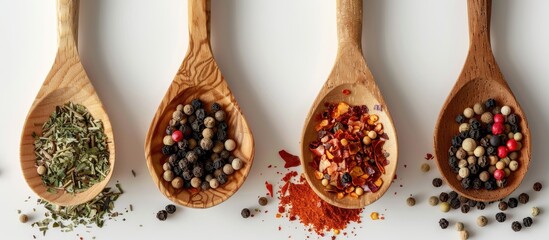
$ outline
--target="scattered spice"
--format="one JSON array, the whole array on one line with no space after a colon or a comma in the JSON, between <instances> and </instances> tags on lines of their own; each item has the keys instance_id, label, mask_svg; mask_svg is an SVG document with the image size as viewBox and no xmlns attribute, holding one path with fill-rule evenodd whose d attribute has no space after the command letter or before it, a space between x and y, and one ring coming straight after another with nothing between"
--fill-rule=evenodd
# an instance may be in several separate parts
<instances>
[{"instance_id":1,"label":"scattered spice","mask_svg":"<svg viewBox=\"0 0 549 240\"><path fill-rule=\"evenodd\" d=\"M165 221L166 220L168 216L168 212L165 210L162 210L158 211L156 215L157 219L161 221Z\"/></svg>"},{"instance_id":2,"label":"scattered spice","mask_svg":"<svg viewBox=\"0 0 549 240\"><path fill-rule=\"evenodd\" d=\"M439 201L438 197L434 196L431 196L429 199L429 203L431 206L435 206L438 205Z\"/></svg>"},{"instance_id":3,"label":"scattered spice","mask_svg":"<svg viewBox=\"0 0 549 240\"><path fill-rule=\"evenodd\" d=\"M49 192L55 193L59 190L71 193L78 193L86 190L95 184L102 181L110 172L109 154L107 138L104 131L102 120L95 120L85 106L69 102L62 106L57 106L55 110L43 125L41 135L33 132L37 171Z\"/></svg>"},{"instance_id":4,"label":"scattered spice","mask_svg":"<svg viewBox=\"0 0 549 240\"><path fill-rule=\"evenodd\" d=\"M502 201L499 202L498 207L501 211L506 211L508 209L508 205L507 202L506 202L502 200Z\"/></svg>"},{"instance_id":5,"label":"scattered spice","mask_svg":"<svg viewBox=\"0 0 549 240\"><path fill-rule=\"evenodd\" d=\"M522 228L522 226L520 222L516 221L515 220L512 224L512 230L516 232L519 232Z\"/></svg>"},{"instance_id":6,"label":"scattered spice","mask_svg":"<svg viewBox=\"0 0 549 240\"><path fill-rule=\"evenodd\" d=\"M505 222L506 218L506 214L502 212L500 212L496 214L496 221L501 222Z\"/></svg>"},{"instance_id":7,"label":"scattered spice","mask_svg":"<svg viewBox=\"0 0 549 240\"><path fill-rule=\"evenodd\" d=\"M370 214L370 218L373 220L379 220L379 213L377 212L373 212Z\"/></svg>"},{"instance_id":8,"label":"scattered spice","mask_svg":"<svg viewBox=\"0 0 549 240\"><path fill-rule=\"evenodd\" d=\"M21 214L19 217L20 222L22 223L26 223L28 220L28 216L25 214Z\"/></svg>"},{"instance_id":9,"label":"scattered spice","mask_svg":"<svg viewBox=\"0 0 549 240\"><path fill-rule=\"evenodd\" d=\"M540 211L541 210L537 207L532 207L531 210L532 217L533 215L534 217L539 215Z\"/></svg>"},{"instance_id":10,"label":"scattered spice","mask_svg":"<svg viewBox=\"0 0 549 240\"><path fill-rule=\"evenodd\" d=\"M523 223L524 227L530 227L533 223L533 221L531 217L526 217L523 219Z\"/></svg>"},{"instance_id":11,"label":"scattered spice","mask_svg":"<svg viewBox=\"0 0 549 240\"><path fill-rule=\"evenodd\" d=\"M425 157L425 160L430 160L434 159L434 158L433 154L429 153L427 153Z\"/></svg>"},{"instance_id":12,"label":"scattered spice","mask_svg":"<svg viewBox=\"0 0 549 240\"><path fill-rule=\"evenodd\" d=\"M479 227L483 227L487 225L488 223L488 219L484 216L479 216L477 219L477 224Z\"/></svg>"},{"instance_id":13,"label":"scattered spice","mask_svg":"<svg viewBox=\"0 0 549 240\"><path fill-rule=\"evenodd\" d=\"M430 165L426 163L425 163L421 165L421 171L425 173L430 171Z\"/></svg>"},{"instance_id":14,"label":"scattered spice","mask_svg":"<svg viewBox=\"0 0 549 240\"><path fill-rule=\"evenodd\" d=\"M241 215L243 218L247 218L250 217L251 213L249 209L247 208L243 208L241 211Z\"/></svg>"},{"instance_id":15,"label":"scattered spice","mask_svg":"<svg viewBox=\"0 0 549 240\"><path fill-rule=\"evenodd\" d=\"M172 204L168 204L165 208L166 212L170 214L172 214L176 212L176 206Z\"/></svg>"},{"instance_id":16,"label":"scattered spice","mask_svg":"<svg viewBox=\"0 0 549 240\"><path fill-rule=\"evenodd\" d=\"M461 230L463 231L459 231L460 235L460 239L463 240L467 240L469 236L469 234L467 230Z\"/></svg>"},{"instance_id":17,"label":"scattered spice","mask_svg":"<svg viewBox=\"0 0 549 240\"><path fill-rule=\"evenodd\" d=\"M282 180L285 184L281 188L281 194L279 206L279 214L287 213L287 217L292 221L298 219L303 225L311 227L311 230L320 235L335 229L340 230L345 229L350 222L356 222L360 223L360 215L363 209L345 209L336 207L327 203L319 198L306 181L302 175L296 183L292 182L293 176L298 175L293 171L285 175Z\"/></svg>"},{"instance_id":18,"label":"scattered spice","mask_svg":"<svg viewBox=\"0 0 549 240\"><path fill-rule=\"evenodd\" d=\"M518 200L515 198L509 198L508 203L508 207L510 208L514 208L518 206Z\"/></svg>"},{"instance_id":19,"label":"scattered spice","mask_svg":"<svg viewBox=\"0 0 549 240\"><path fill-rule=\"evenodd\" d=\"M136 173L132 168L131 172L134 178L135 176L136 178Z\"/></svg>"},{"instance_id":20,"label":"scattered spice","mask_svg":"<svg viewBox=\"0 0 549 240\"><path fill-rule=\"evenodd\" d=\"M462 204L464 205L461 205L461 212L465 214L467 214L470 210L470 206L466 204Z\"/></svg>"},{"instance_id":21,"label":"scattered spice","mask_svg":"<svg viewBox=\"0 0 549 240\"><path fill-rule=\"evenodd\" d=\"M272 197L274 197L273 190L273 185L271 184L266 181L265 180L265 185L268 191L268 194Z\"/></svg>"},{"instance_id":22,"label":"scattered spice","mask_svg":"<svg viewBox=\"0 0 549 240\"><path fill-rule=\"evenodd\" d=\"M439 224L442 229L446 229L449 225L448 219L447 221L445 218L442 218L439 220Z\"/></svg>"},{"instance_id":23,"label":"scattered spice","mask_svg":"<svg viewBox=\"0 0 549 240\"><path fill-rule=\"evenodd\" d=\"M302 164L298 156L293 155L289 153L285 150L280 150L279 153L280 156L285 162L284 168L296 167Z\"/></svg>"},{"instance_id":24,"label":"scattered spice","mask_svg":"<svg viewBox=\"0 0 549 240\"><path fill-rule=\"evenodd\" d=\"M456 222L455 227L457 231L461 231L464 230L464 224L461 222Z\"/></svg>"},{"instance_id":25,"label":"scattered spice","mask_svg":"<svg viewBox=\"0 0 549 240\"><path fill-rule=\"evenodd\" d=\"M528 203L529 199L529 195L525 193L521 193L518 197L518 199L519 203L524 204Z\"/></svg>"},{"instance_id":26,"label":"scattered spice","mask_svg":"<svg viewBox=\"0 0 549 240\"><path fill-rule=\"evenodd\" d=\"M535 184L534 182L533 189L535 191L541 191L542 187L542 184L540 182L536 182Z\"/></svg>"},{"instance_id":27,"label":"scattered spice","mask_svg":"<svg viewBox=\"0 0 549 240\"><path fill-rule=\"evenodd\" d=\"M443 182L442 179L438 178L434 178L432 182L432 185L435 187L441 187Z\"/></svg>"},{"instance_id":28,"label":"scattered spice","mask_svg":"<svg viewBox=\"0 0 549 240\"><path fill-rule=\"evenodd\" d=\"M349 89L343 89L342 92L343 94L348 96L349 94L350 96L351 92Z\"/></svg>"},{"instance_id":29,"label":"scattered spice","mask_svg":"<svg viewBox=\"0 0 549 240\"><path fill-rule=\"evenodd\" d=\"M439 200L442 202L448 202L449 198L449 197L448 193L444 192L441 192L439 196Z\"/></svg>"},{"instance_id":30,"label":"scattered spice","mask_svg":"<svg viewBox=\"0 0 549 240\"><path fill-rule=\"evenodd\" d=\"M416 198L410 197L406 200L408 206L414 206L416 202L415 199Z\"/></svg>"},{"instance_id":31,"label":"scattered spice","mask_svg":"<svg viewBox=\"0 0 549 240\"><path fill-rule=\"evenodd\" d=\"M449 212L450 210L450 204L447 202L442 202L440 205L440 210L443 212Z\"/></svg>"},{"instance_id":32,"label":"scattered spice","mask_svg":"<svg viewBox=\"0 0 549 240\"><path fill-rule=\"evenodd\" d=\"M260 197L258 200L259 205L264 206L266 206L268 203L268 199L265 197Z\"/></svg>"}]
</instances>

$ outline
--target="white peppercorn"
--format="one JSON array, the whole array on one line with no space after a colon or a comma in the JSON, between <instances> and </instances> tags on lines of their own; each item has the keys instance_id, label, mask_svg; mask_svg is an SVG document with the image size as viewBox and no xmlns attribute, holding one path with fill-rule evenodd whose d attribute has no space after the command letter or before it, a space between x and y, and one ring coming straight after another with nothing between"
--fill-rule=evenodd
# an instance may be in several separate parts
<instances>
[{"instance_id":1,"label":"white peppercorn","mask_svg":"<svg viewBox=\"0 0 549 240\"><path fill-rule=\"evenodd\" d=\"M212 178L209 182L210 186L212 189L217 189L215 188L219 187L219 183L217 179L216 178Z\"/></svg>"},{"instance_id":2,"label":"white peppercorn","mask_svg":"<svg viewBox=\"0 0 549 240\"><path fill-rule=\"evenodd\" d=\"M357 196L362 196L364 193L364 189L361 187L356 187L355 190L355 194L356 192Z\"/></svg>"},{"instance_id":3,"label":"white peppercorn","mask_svg":"<svg viewBox=\"0 0 549 240\"><path fill-rule=\"evenodd\" d=\"M172 114L172 119L179 122L183 117L184 114L180 111L174 111Z\"/></svg>"},{"instance_id":4,"label":"white peppercorn","mask_svg":"<svg viewBox=\"0 0 549 240\"><path fill-rule=\"evenodd\" d=\"M497 168L494 166L490 166L488 169L489 174L493 174Z\"/></svg>"},{"instance_id":5,"label":"white peppercorn","mask_svg":"<svg viewBox=\"0 0 549 240\"><path fill-rule=\"evenodd\" d=\"M188 104L184 106L183 109L183 113L187 115L192 115L194 112L194 107L190 104Z\"/></svg>"},{"instance_id":6,"label":"white peppercorn","mask_svg":"<svg viewBox=\"0 0 549 240\"><path fill-rule=\"evenodd\" d=\"M458 231L462 231L464 228L464 224L461 222L456 222L455 225L456 230Z\"/></svg>"},{"instance_id":7,"label":"white peppercorn","mask_svg":"<svg viewBox=\"0 0 549 240\"><path fill-rule=\"evenodd\" d=\"M495 166L498 161L499 161L498 157L494 156L489 156L490 164L491 166Z\"/></svg>"},{"instance_id":8,"label":"white peppercorn","mask_svg":"<svg viewBox=\"0 0 549 240\"><path fill-rule=\"evenodd\" d=\"M503 171L504 169L505 177L509 177L511 173L511 170L508 168L504 168Z\"/></svg>"},{"instance_id":9,"label":"white peppercorn","mask_svg":"<svg viewBox=\"0 0 549 240\"><path fill-rule=\"evenodd\" d=\"M211 150L213 146L213 142L211 138L204 138L200 140L200 146L205 150Z\"/></svg>"},{"instance_id":10,"label":"white peppercorn","mask_svg":"<svg viewBox=\"0 0 549 240\"><path fill-rule=\"evenodd\" d=\"M174 141L170 135L166 135L163 139L163 144L166 145L170 146L174 144L175 143Z\"/></svg>"},{"instance_id":11,"label":"white peppercorn","mask_svg":"<svg viewBox=\"0 0 549 240\"><path fill-rule=\"evenodd\" d=\"M439 198L435 196L431 196L429 199L429 203L431 206L435 206L438 205L439 201Z\"/></svg>"},{"instance_id":12,"label":"white peppercorn","mask_svg":"<svg viewBox=\"0 0 549 240\"><path fill-rule=\"evenodd\" d=\"M189 149L191 149L191 150L195 148L197 146L197 142L194 138L190 138L189 140L188 138Z\"/></svg>"},{"instance_id":13,"label":"white peppercorn","mask_svg":"<svg viewBox=\"0 0 549 240\"><path fill-rule=\"evenodd\" d=\"M213 176L211 174L207 174L204 179L205 179L205 181L209 182L212 178L213 180Z\"/></svg>"},{"instance_id":14,"label":"white peppercorn","mask_svg":"<svg viewBox=\"0 0 549 240\"><path fill-rule=\"evenodd\" d=\"M483 182L485 182L489 180L490 176L489 172L485 171L482 171L479 175L479 179Z\"/></svg>"},{"instance_id":15,"label":"white peppercorn","mask_svg":"<svg viewBox=\"0 0 549 240\"><path fill-rule=\"evenodd\" d=\"M479 216L477 219L477 224L479 227L483 227L487 225L488 223L488 219L484 216Z\"/></svg>"},{"instance_id":16,"label":"white peppercorn","mask_svg":"<svg viewBox=\"0 0 549 240\"><path fill-rule=\"evenodd\" d=\"M508 166L511 161L512 160L508 157L504 157L506 158L503 158L499 161L503 161L505 164L505 166Z\"/></svg>"},{"instance_id":17,"label":"white peppercorn","mask_svg":"<svg viewBox=\"0 0 549 240\"><path fill-rule=\"evenodd\" d=\"M183 179L180 177L176 177L171 181L172 187L176 188L174 189L179 189L183 187L184 183Z\"/></svg>"},{"instance_id":18,"label":"white peppercorn","mask_svg":"<svg viewBox=\"0 0 549 240\"><path fill-rule=\"evenodd\" d=\"M239 158L234 158L231 163L232 166L234 170L238 170L242 168L243 164L242 160Z\"/></svg>"},{"instance_id":19,"label":"white peppercorn","mask_svg":"<svg viewBox=\"0 0 549 240\"><path fill-rule=\"evenodd\" d=\"M460 134L462 132L468 132L470 129L470 125L467 123L464 123L460 124L459 129Z\"/></svg>"},{"instance_id":20,"label":"white peppercorn","mask_svg":"<svg viewBox=\"0 0 549 240\"><path fill-rule=\"evenodd\" d=\"M220 122L225 120L226 118L226 113L222 110L218 110L220 111L215 112L214 117L216 118L214 119Z\"/></svg>"},{"instance_id":21,"label":"white peppercorn","mask_svg":"<svg viewBox=\"0 0 549 240\"><path fill-rule=\"evenodd\" d=\"M215 119L212 117L206 117L204 120L204 125L206 128L210 128L210 129L214 127L215 127L216 123Z\"/></svg>"},{"instance_id":22,"label":"white peppercorn","mask_svg":"<svg viewBox=\"0 0 549 240\"><path fill-rule=\"evenodd\" d=\"M167 162L163 164L163 170L166 171L171 170L171 164L170 166L169 162Z\"/></svg>"},{"instance_id":23,"label":"white peppercorn","mask_svg":"<svg viewBox=\"0 0 549 240\"><path fill-rule=\"evenodd\" d=\"M374 131L369 131L368 134L367 134L370 139L376 139L377 137L377 133Z\"/></svg>"},{"instance_id":24,"label":"white peppercorn","mask_svg":"<svg viewBox=\"0 0 549 240\"><path fill-rule=\"evenodd\" d=\"M470 174L470 170L467 168L460 168L459 171L459 176L463 178L467 178L469 175Z\"/></svg>"},{"instance_id":25,"label":"white peppercorn","mask_svg":"<svg viewBox=\"0 0 549 240\"><path fill-rule=\"evenodd\" d=\"M497 162L495 166L496 166L496 170L497 169L503 170L506 166L505 162L501 160Z\"/></svg>"},{"instance_id":26,"label":"white peppercorn","mask_svg":"<svg viewBox=\"0 0 549 240\"><path fill-rule=\"evenodd\" d=\"M485 150L484 147L480 146L477 146L474 151L474 155L477 157L480 157L484 155L485 154Z\"/></svg>"},{"instance_id":27,"label":"white peppercorn","mask_svg":"<svg viewBox=\"0 0 549 240\"><path fill-rule=\"evenodd\" d=\"M468 160L460 160L458 163L458 167L461 168L467 168L468 164L469 165L467 161Z\"/></svg>"},{"instance_id":28,"label":"white peppercorn","mask_svg":"<svg viewBox=\"0 0 549 240\"><path fill-rule=\"evenodd\" d=\"M507 156L512 160L517 160L518 158L518 154L519 156L518 152L512 152Z\"/></svg>"},{"instance_id":29,"label":"white peppercorn","mask_svg":"<svg viewBox=\"0 0 549 240\"><path fill-rule=\"evenodd\" d=\"M228 163L223 166L223 171L226 175L230 175L234 173L235 170L234 169L231 164L228 164Z\"/></svg>"},{"instance_id":30,"label":"white peppercorn","mask_svg":"<svg viewBox=\"0 0 549 240\"><path fill-rule=\"evenodd\" d=\"M430 168L430 165L426 163L423 163L421 166L421 171L425 173L425 172L429 172Z\"/></svg>"},{"instance_id":31,"label":"white peppercorn","mask_svg":"<svg viewBox=\"0 0 549 240\"><path fill-rule=\"evenodd\" d=\"M218 169L217 168L214 172L213 177L216 178L222 174L223 174L222 168Z\"/></svg>"},{"instance_id":32,"label":"white peppercorn","mask_svg":"<svg viewBox=\"0 0 549 240\"><path fill-rule=\"evenodd\" d=\"M467 157L467 153L463 148L459 148L457 152L456 153L456 157L459 159L465 159Z\"/></svg>"},{"instance_id":33,"label":"white peppercorn","mask_svg":"<svg viewBox=\"0 0 549 240\"><path fill-rule=\"evenodd\" d=\"M169 170L165 171L164 170L163 176L164 180L169 182L173 180L174 179L174 175L173 171Z\"/></svg>"},{"instance_id":34,"label":"white peppercorn","mask_svg":"<svg viewBox=\"0 0 549 240\"><path fill-rule=\"evenodd\" d=\"M517 141L521 141L523 137L523 135L519 132L518 132L514 134L514 139Z\"/></svg>"},{"instance_id":35,"label":"white peppercorn","mask_svg":"<svg viewBox=\"0 0 549 240\"><path fill-rule=\"evenodd\" d=\"M201 179L197 177L193 177L191 180L191 186L194 188L198 188L200 187L202 182L201 183Z\"/></svg>"},{"instance_id":36,"label":"white peppercorn","mask_svg":"<svg viewBox=\"0 0 549 240\"><path fill-rule=\"evenodd\" d=\"M481 122L485 124L489 124L493 123L493 114L489 112L486 112L481 115Z\"/></svg>"},{"instance_id":37,"label":"white peppercorn","mask_svg":"<svg viewBox=\"0 0 549 240\"><path fill-rule=\"evenodd\" d=\"M471 138L466 138L462 143L462 148L467 152L473 152L477 145L475 140Z\"/></svg>"},{"instance_id":38,"label":"white peppercorn","mask_svg":"<svg viewBox=\"0 0 549 240\"><path fill-rule=\"evenodd\" d=\"M480 103L476 103L473 107L474 113L478 115L480 115L484 113L484 108L482 104Z\"/></svg>"},{"instance_id":39,"label":"white peppercorn","mask_svg":"<svg viewBox=\"0 0 549 240\"><path fill-rule=\"evenodd\" d=\"M328 186L329 182L329 180L325 178L324 177L321 181L321 184L324 186Z\"/></svg>"},{"instance_id":40,"label":"white peppercorn","mask_svg":"<svg viewBox=\"0 0 549 240\"><path fill-rule=\"evenodd\" d=\"M537 207L532 207L531 212L532 216L534 216L534 217L539 215L540 211L541 210Z\"/></svg>"},{"instance_id":41,"label":"white peppercorn","mask_svg":"<svg viewBox=\"0 0 549 240\"><path fill-rule=\"evenodd\" d=\"M204 138L209 138L209 139L213 138L214 134L214 133L213 129L209 128L205 128L202 132L203 139Z\"/></svg>"},{"instance_id":42,"label":"white peppercorn","mask_svg":"<svg viewBox=\"0 0 549 240\"><path fill-rule=\"evenodd\" d=\"M179 111L183 112L184 105L180 104L179 103L176 107L176 110Z\"/></svg>"},{"instance_id":43,"label":"white peppercorn","mask_svg":"<svg viewBox=\"0 0 549 240\"><path fill-rule=\"evenodd\" d=\"M233 151L236 147L236 143L235 141L231 139L227 139L224 144L226 150L229 151Z\"/></svg>"},{"instance_id":44,"label":"white peppercorn","mask_svg":"<svg viewBox=\"0 0 549 240\"><path fill-rule=\"evenodd\" d=\"M519 163L517 161L513 160L514 161L511 161L509 165L509 169L512 171L516 171L518 169Z\"/></svg>"},{"instance_id":45,"label":"white peppercorn","mask_svg":"<svg viewBox=\"0 0 549 240\"><path fill-rule=\"evenodd\" d=\"M511 112L511 108L509 106L505 105L506 106L502 106L500 110L501 114L505 115L503 116L508 116Z\"/></svg>"},{"instance_id":46,"label":"white peppercorn","mask_svg":"<svg viewBox=\"0 0 549 240\"><path fill-rule=\"evenodd\" d=\"M459 230L460 236L460 240L467 240L469 236L468 231L466 230L461 230L460 232Z\"/></svg>"},{"instance_id":47,"label":"white peppercorn","mask_svg":"<svg viewBox=\"0 0 549 240\"><path fill-rule=\"evenodd\" d=\"M473 109L469 107L469 108L464 109L463 114L466 118L472 118L474 115L474 111Z\"/></svg>"},{"instance_id":48,"label":"white peppercorn","mask_svg":"<svg viewBox=\"0 0 549 240\"><path fill-rule=\"evenodd\" d=\"M37 173L41 176L45 174L46 174L47 170L47 168L43 165L41 165L37 167Z\"/></svg>"}]
</instances>

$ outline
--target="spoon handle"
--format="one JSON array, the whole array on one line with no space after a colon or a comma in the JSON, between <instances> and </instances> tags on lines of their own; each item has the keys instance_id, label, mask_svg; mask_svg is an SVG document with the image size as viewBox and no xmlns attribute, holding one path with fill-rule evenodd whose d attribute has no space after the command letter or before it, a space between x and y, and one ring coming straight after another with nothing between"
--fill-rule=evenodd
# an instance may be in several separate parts
<instances>
[{"instance_id":1,"label":"spoon handle","mask_svg":"<svg viewBox=\"0 0 549 240\"><path fill-rule=\"evenodd\" d=\"M361 50L362 23L363 13L363 0L337 0L337 31L339 44L339 48L345 47L349 45L357 48Z\"/></svg>"},{"instance_id":2,"label":"spoon handle","mask_svg":"<svg viewBox=\"0 0 549 240\"><path fill-rule=\"evenodd\" d=\"M78 54L77 50L78 36L78 21L79 0L57 0L57 9L58 31L58 56L58 60L62 60L68 58L73 57Z\"/></svg>"},{"instance_id":3,"label":"spoon handle","mask_svg":"<svg viewBox=\"0 0 549 240\"><path fill-rule=\"evenodd\" d=\"M490 48L490 24L491 10L492 0L468 0L468 12L469 32L470 42L471 46L477 46L485 48Z\"/></svg>"}]
</instances>

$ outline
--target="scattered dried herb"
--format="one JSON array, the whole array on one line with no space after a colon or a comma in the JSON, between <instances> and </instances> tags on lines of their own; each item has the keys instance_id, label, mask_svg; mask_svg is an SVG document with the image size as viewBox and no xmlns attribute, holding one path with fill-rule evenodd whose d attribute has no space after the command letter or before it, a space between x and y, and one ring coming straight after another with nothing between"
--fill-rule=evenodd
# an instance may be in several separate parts
<instances>
[{"instance_id":1,"label":"scattered dried herb","mask_svg":"<svg viewBox=\"0 0 549 240\"><path fill-rule=\"evenodd\" d=\"M279 153L280 157L285 161L285 163L284 167L287 168L299 166L301 163L299 157L296 156L289 153L285 150L280 150Z\"/></svg>"},{"instance_id":2,"label":"scattered dried herb","mask_svg":"<svg viewBox=\"0 0 549 240\"><path fill-rule=\"evenodd\" d=\"M274 197L273 190L273 185L269 183L266 180L265 182L265 186L268 191L268 194L272 197Z\"/></svg>"},{"instance_id":3,"label":"scattered dried herb","mask_svg":"<svg viewBox=\"0 0 549 240\"><path fill-rule=\"evenodd\" d=\"M100 194L88 202L78 205L65 207L52 204L42 199L38 199L37 203L44 206L48 211L45 219L32 223L32 227L38 227L41 232L45 235L47 231L50 227L56 228L60 228L62 232L70 232L76 227L83 225L90 228L93 223L98 227L103 227L107 216L109 219L117 217L123 214L114 211L114 203L123 192L120 184L116 184L117 191L109 187L104 188Z\"/></svg>"},{"instance_id":4,"label":"scattered dried herb","mask_svg":"<svg viewBox=\"0 0 549 240\"><path fill-rule=\"evenodd\" d=\"M88 111L85 106L69 102L62 106L57 106L55 111L51 114L49 119L43 124L41 135L33 132L37 170L49 192L55 193L58 189L70 193L77 193L82 192L97 183L102 181L110 173L109 153L107 143L107 137L104 133L104 129L101 120L96 120Z\"/></svg>"}]
</instances>

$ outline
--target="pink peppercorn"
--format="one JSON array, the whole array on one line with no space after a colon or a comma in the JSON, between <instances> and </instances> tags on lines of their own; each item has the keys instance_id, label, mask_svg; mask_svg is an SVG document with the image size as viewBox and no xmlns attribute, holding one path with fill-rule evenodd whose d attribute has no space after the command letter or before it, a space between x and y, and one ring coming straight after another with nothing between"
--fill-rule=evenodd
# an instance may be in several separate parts
<instances>
[{"instance_id":1,"label":"pink peppercorn","mask_svg":"<svg viewBox=\"0 0 549 240\"><path fill-rule=\"evenodd\" d=\"M171 136L172 136L172 139L176 142L181 142L179 141L183 140L183 133L181 131L177 130L173 132Z\"/></svg>"},{"instance_id":2,"label":"pink peppercorn","mask_svg":"<svg viewBox=\"0 0 549 240\"><path fill-rule=\"evenodd\" d=\"M504 170L498 169L494 171L493 175L496 180L501 180L505 177L505 173Z\"/></svg>"},{"instance_id":3,"label":"pink peppercorn","mask_svg":"<svg viewBox=\"0 0 549 240\"><path fill-rule=\"evenodd\" d=\"M504 123L505 119L503 114L497 114L495 115L494 115L493 119L495 123Z\"/></svg>"},{"instance_id":4,"label":"pink peppercorn","mask_svg":"<svg viewBox=\"0 0 549 240\"><path fill-rule=\"evenodd\" d=\"M505 129L505 128L504 124L500 122L501 123L494 123L492 127L492 132L494 135L498 135L503 133Z\"/></svg>"},{"instance_id":5,"label":"pink peppercorn","mask_svg":"<svg viewBox=\"0 0 549 240\"><path fill-rule=\"evenodd\" d=\"M508 153L508 151L507 147L503 146L499 146L497 150L497 154L499 158L503 158L507 157Z\"/></svg>"},{"instance_id":6,"label":"pink peppercorn","mask_svg":"<svg viewBox=\"0 0 549 240\"><path fill-rule=\"evenodd\" d=\"M513 139L509 139L506 144L508 150L512 152L517 150L518 149L518 145L517 141Z\"/></svg>"}]
</instances>

